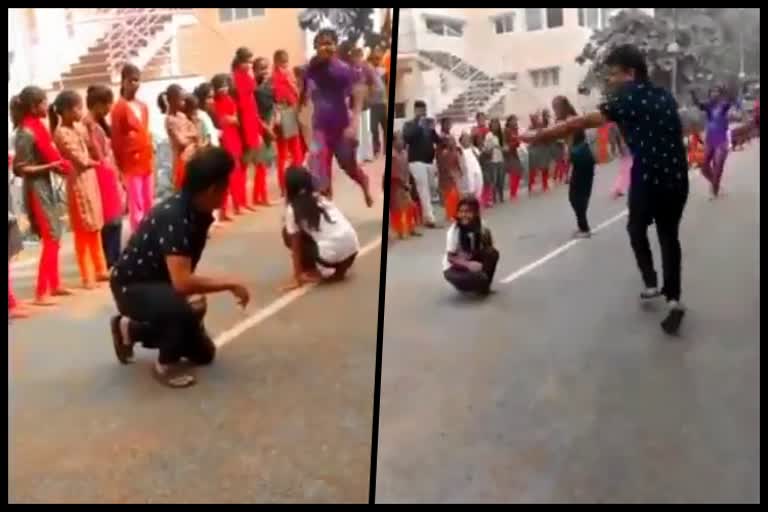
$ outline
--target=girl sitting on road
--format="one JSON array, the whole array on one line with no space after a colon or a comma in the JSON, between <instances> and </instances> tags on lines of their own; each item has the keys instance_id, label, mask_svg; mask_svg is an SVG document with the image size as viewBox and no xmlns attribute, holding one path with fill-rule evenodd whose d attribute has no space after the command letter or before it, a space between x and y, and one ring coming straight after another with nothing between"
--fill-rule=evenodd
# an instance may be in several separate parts
<instances>
[{"instance_id":1,"label":"girl sitting on road","mask_svg":"<svg viewBox=\"0 0 768 512\"><path fill-rule=\"evenodd\" d=\"M480 215L480 202L476 196L464 196L459 202L456 221L447 231L447 245L443 263L444 276L456 289L462 292L472 292L486 295L490 293L492 283L499 257L499 252L494 248L492 235L490 230L483 222Z\"/></svg>"},{"instance_id":2,"label":"girl sitting on road","mask_svg":"<svg viewBox=\"0 0 768 512\"><path fill-rule=\"evenodd\" d=\"M335 281L342 280L353 263L359 250L359 241L353 226L335 205L317 191L309 171L302 167L292 166L286 172L286 206L283 233L284 242L291 251L293 267L293 280L282 288L286 291L300 287L304 284L322 280Z\"/></svg>"}]
</instances>

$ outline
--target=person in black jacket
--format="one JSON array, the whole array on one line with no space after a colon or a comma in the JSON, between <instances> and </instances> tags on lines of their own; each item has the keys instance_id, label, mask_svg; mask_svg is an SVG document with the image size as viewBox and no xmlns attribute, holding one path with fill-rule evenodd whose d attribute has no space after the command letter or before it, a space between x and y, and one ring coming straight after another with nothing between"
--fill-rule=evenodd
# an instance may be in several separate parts
<instances>
[{"instance_id":1,"label":"person in black jacket","mask_svg":"<svg viewBox=\"0 0 768 512\"><path fill-rule=\"evenodd\" d=\"M403 126L403 136L408 148L408 154L409 170L415 181L419 197L425 226L429 228L436 228L435 219L431 203L430 176L433 172L436 145L440 143L440 138L434 128L434 124L430 124L426 116L427 112L426 104L418 99L414 104L415 117Z\"/></svg>"}]
</instances>

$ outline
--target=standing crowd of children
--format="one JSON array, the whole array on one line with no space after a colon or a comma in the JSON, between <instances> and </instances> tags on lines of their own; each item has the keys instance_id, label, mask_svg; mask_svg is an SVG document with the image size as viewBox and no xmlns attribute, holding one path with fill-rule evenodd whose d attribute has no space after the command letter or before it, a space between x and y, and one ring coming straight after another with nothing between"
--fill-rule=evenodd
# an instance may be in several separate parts
<instances>
[{"instance_id":1,"label":"standing crowd of children","mask_svg":"<svg viewBox=\"0 0 768 512\"><path fill-rule=\"evenodd\" d=\"M367 205L373 204L366 174L358 162L360 132L376 141L381 139L360 126L370 98L383 101L390 71L382 68L384 52L377 48L365 62L358 52L340 56L336 32L324 28L315 37L316 55L304 66L292 68L286 50L275 51L272 64L243 47L236 50L229 73L222 73L188 91L173 83L156 99L164 118L173 157L173 185L176 191L183 190L186 164L200 148L219 146L232 156L236 167L230 175L228 192L215 217L219 226L261 206L269 206L268 169L275 163L278 185L292 218L286 220L288 236L306 230L309 239L321 228L337 222L347 228L348 224L331 202L331 166L334 155L340 167L362 188ZM89 289L109 280L109 270L120 256L123 217L126 212L133 233L155 204L154 146L149 128L149 106L137 98L141 78L140 69L129 63L122 68L119 95L116 102L111 88L102 84L88 87L85 97L73 90L61 91L49 107L45 90L31 85L12 98L9 109L14 131L13 153L8 166L23 182L23 197L32 232L40 238L42 247L33 306L56 305L56 298L73 294L60 280L59 253L64 228L51 175L60 175L65 182L67 211L83 288ZM9 317L20 318L31 312L14 298L9 275ZM344 272L351 263L349 246L358 244L354 233L341 237ZM298 265L293 285L299 285L315 272ZM329 247L320 246L319 258L328 268L335 265ZM326 196L312 205L295 197L308 193ZM248 170L253 168L252 191L248 194ZM296 251L304 255L313 251L288 243ZM289 189L289 169L295 176L293 194ZM311 176L309 186L300 176Z\"/></svg>"},{"instance_id":2,"label":"standing crowd of children","mask_svg":"<svg viewBox=\"0 0 768 512\"><path fill-rule=\"evenodd\" d=\"M612 196L617 197L624 195L628 186L631 157L615 126L608 124L596 130L594 143L590 143L583 132L565 142L559 141L522 146L519 139L520 128L517 116L511 115L503 122L496 117L489 121L484 113L480 112L475 116L475 124L470 130L462 132L457 139L453 134L451 119L445 118L439 122L439 131L434 130L434 165L438 200L444 208L446 222L451 223L456 219L460 197L469 195L475 197L483 210L502 204L506 199L516 200L524 179L530 197L539 187L542 193L548 192L552 184L570 184L569 198L577 220L576 237L589 237L590 231L586 216L596 163L603 163L617 157L621 159L620 171L612 189ZM390 224L397 237L419 236L418 226L423 224L423 190L417 187L408 162L406 141L402 133L396 132L393 147L390 202ZM567 97L559 96L552 101L555 125L577 114ZM533 131L546 128L552 123L549 110L544 109L530 115L529 129Z\"/></svg>"}]
</instances>

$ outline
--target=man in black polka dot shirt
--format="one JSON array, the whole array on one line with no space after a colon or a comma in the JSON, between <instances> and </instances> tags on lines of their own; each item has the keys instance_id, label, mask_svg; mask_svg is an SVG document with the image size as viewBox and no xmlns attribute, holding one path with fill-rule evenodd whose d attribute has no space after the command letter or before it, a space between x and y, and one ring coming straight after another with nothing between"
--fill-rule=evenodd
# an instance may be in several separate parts
<instances>
[{"instance_id":1,"label":"man in black polka dot shirt","mask_svg":"<svg viewBox=\"0 0 768 512\"><path fill-rule=\"evenodd\" d=\"M579 130L598 127L609 121L616 122L633 156L628 205L628 231L630 240L645 287L640 296L644 301L665 295L669 306L669 314L660 324L666 333L677 334L685 310L680 302L681 290L681 250L679 238L679 227L689 191L688 170L681 123L676 101L670 92L649 82L647 65L641 52L633 46L626 45L614 49L605 60L611 92L598 111L571 119L553 128L520 137L525 142L563 138ZM664 285L660 290L647 234L648 227L655 223L661 248Z\"/></svg>"},{"instance_id":2,"label":"man in black polka dot shirt","mask_svg":"<svg viewBox=\"0 0 768 512\"><path fill-rule=\"evenodd\" d=\"M206 245L208 230L213 220L212 211L222 203L234 162L226 152L215 147L199 151L188 163L184 190L156 206L138 227L112 270L110 285L120 314L112 319L112 334L117 357L124 364L133 360L133 343L140 342L146 347L159 349L159 357L154 369L155 376L170 387L185 387L195 383L193 376L183 372L177 364L183 357L193 364L208 364L214 359L215 347L202 324L205 311L205 294L226 291L232 292L243 307L249 302L249 294L241 284L229 280L197 275L195 271Z\"/></svg>"}]
</instances>

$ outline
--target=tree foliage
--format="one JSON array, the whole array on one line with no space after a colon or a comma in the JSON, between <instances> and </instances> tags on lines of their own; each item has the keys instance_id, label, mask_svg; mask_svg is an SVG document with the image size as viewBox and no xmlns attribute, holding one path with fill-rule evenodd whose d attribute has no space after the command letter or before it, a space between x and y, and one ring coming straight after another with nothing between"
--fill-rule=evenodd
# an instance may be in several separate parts
<instances>
[{"instance_id":1,"label":"tree foliage","mask_svg":"<svg viewBox=\"0 0 768 512\"><path fill-rule=\"evenodd\" d=\"M299 25L301 29L315 31L326 26L332 26L338 33L341 41L350 41L356 43L362 38L364 45L370 48L383 44L388 47L390 38L385 35L383 30L378 30L374 25L374 8L307 8L299 16Z\"/></svg>"},{"instance_id":2,"label":"tree foliage","mask_svg":"<svg viewBox=\"0 0 768 512\"><path fill-rule=\"evenodd\" d=\"M738 38L738 25L733 18L735 9L684 8L680 9L657 9L656 16L650 16L636 9L621 10L605 29L595 31L576 60L580 64L590 65L587 74L580 86L581 92L587 93L592 89L602 85L605 70L601 62L610 51L620 45L633 44L646 55L651 79L664 86L671 87L673 62L677 61L677 77L676 90L682 94L696 86L705 87L714 82L732 84L738 73L738 41L734 50L734 38ZM759 12L757 18L757 45L759 59ZM677 31L673 30L675 13L677 17ZM677 49L672 45L677 42Z\"/></svg>"}]
</instances>

